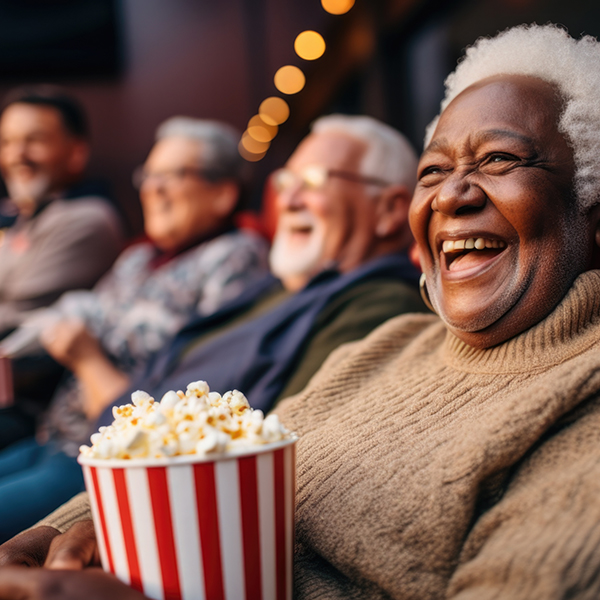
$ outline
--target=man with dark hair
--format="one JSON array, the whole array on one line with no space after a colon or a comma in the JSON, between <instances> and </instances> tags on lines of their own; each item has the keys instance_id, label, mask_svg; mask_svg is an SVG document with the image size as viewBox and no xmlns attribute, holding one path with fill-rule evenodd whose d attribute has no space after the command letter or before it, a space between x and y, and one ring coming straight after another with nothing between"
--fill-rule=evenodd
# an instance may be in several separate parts
<instances>
[{"instance_id":1,"label":"man with dark hair","mask_svg":"<svg viewBox=\"0 0 600 600\"><path fill-rule=\"evenodd\" d=\"M120 220L115 209L107 199L86 189L81 183L90 153L87 119L78 102L55 88L41 87L13 91L7 97L0 113L0 170L10 198L4 202L14 208L16 219L0 243L0 337L20 324L27 311L50 304L66 290L91 287L113 262L123 244Z\"/></svg>"},{"instance_id":2,"label":"man with dark hair","mask_svg":"<svg viewBox=\"0 0 600 600\"><path fill-rule=\"evenodd\" d=\"M20 103L51 107L55 108L60 114L64 128L75 137L83 139L89 139L90 135L87 116L82 106L77 99L64 93L61 89L53 86L35 86L12 89L5 97L0 109L0 114L12 104Z\"/></svg>"}]
</instances>

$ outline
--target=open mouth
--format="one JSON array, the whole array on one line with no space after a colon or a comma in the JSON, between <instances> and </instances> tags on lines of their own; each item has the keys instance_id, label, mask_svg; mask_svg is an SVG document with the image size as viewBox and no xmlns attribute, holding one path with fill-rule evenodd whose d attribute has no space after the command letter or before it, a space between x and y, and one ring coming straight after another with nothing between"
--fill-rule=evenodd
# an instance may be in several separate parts
<instances>
[{"instance_id":1,"label":"open mouth","mask_svg":"<svg viewBox=\"0 0 600 600\"><path fill-rule=\"evenodd\" d=\"M290 234L309 235L312 231L312 226L306 225L302 226L298 226L292 227L290 229Z\"/></svg>"},{"instance_id":2,"label":"open mouth","mask_svg":"<svg viewBox=\"0 0 600 600\"><path fill-rule=\"evenodd\" d=\"M309 225L296 225L288 228L287 233L290 241L296 243L305 244L308 239L310 239L313 229L313 227Z\"/></svg>"},{"instance_id":3,"label":"open mouth","mask_svg":"<svg viewBox=\"0 0 600 600\"><path fill-rule=\"evenodd\" d=\"M307 214L298 214L293 217L283 221L284 228L292 239L304 240L310 237L314 230L315 226L314 220Z\"/></svg>"},{"instance_id":4,"label":"open mouth","mask_svg":"<svg viewBox=\"0 0 600 600\"><path fill-rule=\"evenodd\" d=\"M482 266L502 253L508 245L502 240L478 237L479 238L468 238L453 240L444 240L442 244L442 251L446 268L450 271L456 271L469 269Z\"/></svg>"}]
</instances>

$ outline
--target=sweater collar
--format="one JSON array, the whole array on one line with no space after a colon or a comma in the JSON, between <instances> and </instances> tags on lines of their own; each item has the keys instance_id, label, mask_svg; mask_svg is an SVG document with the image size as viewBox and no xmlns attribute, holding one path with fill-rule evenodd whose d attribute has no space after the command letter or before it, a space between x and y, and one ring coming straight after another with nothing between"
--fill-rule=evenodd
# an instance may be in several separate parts
<instances>
[{"instance_id":1,"label":"sweater collar","mask_svg":"<svg viewBox=\"0 0 600 600\"><path fill-rule=\"evenodd\" d=\"M471 347L448 331L441 352L444 363L464 372L496 373L522 373L545 369L564 362L586 351L594 344L600 342L600 271L588 271L578 277L567 294L551 314L539 323L521 334L497 346L482 350Z\"/></svg>"}]
</instances>

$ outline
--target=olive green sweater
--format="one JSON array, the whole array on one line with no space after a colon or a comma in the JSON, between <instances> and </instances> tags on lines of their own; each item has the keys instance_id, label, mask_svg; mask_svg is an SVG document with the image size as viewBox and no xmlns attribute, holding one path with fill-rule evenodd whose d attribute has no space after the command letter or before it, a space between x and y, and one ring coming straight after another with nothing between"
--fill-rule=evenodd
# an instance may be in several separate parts
<instances>
[{"instance_id":1,"label":"olive green sweater","mask_svg":"<svg viewBox=\"0 0 600 600\"><path fill-rule=\"evenodd\" d=\"M390 320L362 341L347 345L334 352L302 393L282 402L276 410L285 424L302 434L298 445L295 586L298 599L496 599L599 598L600 592L600 271L581 275L565 299L544 321L510 341L488 350L471 349L448 332L435 316L409 315ZM72 506L73 515L82 503L77 501Z\"/></svg>"}]
</instances>

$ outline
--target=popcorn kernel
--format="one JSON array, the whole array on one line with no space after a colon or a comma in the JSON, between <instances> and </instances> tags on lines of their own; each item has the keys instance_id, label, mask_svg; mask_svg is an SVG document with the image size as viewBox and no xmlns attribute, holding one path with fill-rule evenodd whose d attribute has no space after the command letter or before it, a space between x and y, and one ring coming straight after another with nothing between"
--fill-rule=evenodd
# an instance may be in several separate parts
<instances>
[{"instance_id":1,"label":"popcorn kernel","mask_svg":"<svg viewBox=\"0 0 600 600\"><path fill-rule=\"evenodd\" d=\"M157 403L148 393L138 390L132 394L132 403L113 408L114 423L107 427L100 427L98 432L91 436L91 446L84 445L79 448L83 455L96 458L161 458L182 455L196 454L201 455L222 453L235 448L255 446L287 439L290 435L275 414L264 417L262 411L252 409L243 393L235 389L222 395L211 391L205 381L197 381L189 384L186 391L169 391Z\"/></svg>"}]
</instances>

